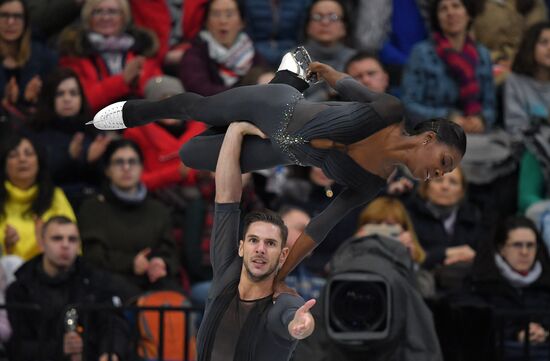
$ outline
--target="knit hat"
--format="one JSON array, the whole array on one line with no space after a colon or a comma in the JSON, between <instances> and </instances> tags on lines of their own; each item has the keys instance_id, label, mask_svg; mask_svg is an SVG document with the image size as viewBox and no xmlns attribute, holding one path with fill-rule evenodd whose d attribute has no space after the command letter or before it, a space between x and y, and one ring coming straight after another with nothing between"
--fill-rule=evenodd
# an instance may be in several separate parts
<instances>
[{"instance_id":1,"label":"knit hat","mask_svg":"<svg viewBox=\"0 0 550 361\"><path fill-rule=\"evenodd\" d=\"M184 92L183 85L179 79L171 76L161 75L150 79L147 83L144 91L146 99L151 100L158 100L174 95L179 94Z\"/></svg>"}]
</instances>

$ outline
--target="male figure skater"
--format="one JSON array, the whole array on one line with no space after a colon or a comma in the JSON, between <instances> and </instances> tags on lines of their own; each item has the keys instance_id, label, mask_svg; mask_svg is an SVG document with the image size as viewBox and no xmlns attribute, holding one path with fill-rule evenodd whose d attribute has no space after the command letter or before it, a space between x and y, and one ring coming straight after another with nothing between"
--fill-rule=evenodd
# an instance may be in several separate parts
<instances>
[{"instance_id":1,"label":"male figure skater","mask_svg":"<svg viewBox=\"0 0 550 361\"><path fill-rule=\"evenodd\" d=\"M242 191L240 159L242 142L245 135L266 137L261 131L248 122L235 122L230 125L224 139L217 163L215 179L216 183L215 212L211 260L214 274L203 320L198 335L198 352L200 361L225 361L229 360L270 361L288 360L298 340L309 336L314 331L314 320L309 310L315 303L314 299L304 302L301 297L289 294L282 294L274 301L272 291L273 280L279 268L285 261L289 249L285 247L288 230L278 215L270 211L254 212L246 216L244 223L243 238L239 241L240 212L239 207Z\"/></svg>"}]
</instances>

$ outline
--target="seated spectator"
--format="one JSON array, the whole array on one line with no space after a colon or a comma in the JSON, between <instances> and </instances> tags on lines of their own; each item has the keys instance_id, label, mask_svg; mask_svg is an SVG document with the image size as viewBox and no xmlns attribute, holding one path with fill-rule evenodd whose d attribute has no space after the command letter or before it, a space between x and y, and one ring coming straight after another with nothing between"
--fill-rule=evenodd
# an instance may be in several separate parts
<instances>
[{"instance_id":1,"label":"seated spectator","mask_svg":"<svg viewBox=\"0 0 550 361\"><path fill-rule=\"evenodd\" d=\"M407 62L413 47L417 43L426 39L428 34L427 31L429 27L426 20L422 16L420 6L423 1L415 0L393 0L390 22L391 26L389 31L380 51L380 58L384 64L395 71L396 77L400 79L402 68Z\"/></svg>"},{"instance_id":2,"label":"seated spectator","mask_svg":"<svg viewBox=\"0 0 550 361\"><path fill-rule=\"evenodd\" d=\"M0 90L2 107L9 113L19 118L24 118L31 113L40 94L43 78L57 65L57 55L44 45L31 39L31 25L28 10L25 2L21 0L0 0L0 52L2 59L2 69L0 73Z\"/></svg>"},{"instance_id":3,"label":"seated spectator","mask_svg":"<svg viewBox=\"0 0 550 361\"><path fill-rule=\"evenodd\" d=\"M412 259L417 265L421 265L426 257L426 255L419 242L412 222L405 207L397 198L389 197L378 197L369 203L362 211L359 217L358 226L358 230L354 236L361 237L367 234L369 225L385 225L392 226L397 231L394 235L408 250ZM367 226L367 230L362 229Z\"/></svg>"},{"instance_id":4,"label":"seated spectator","mask_svg":"<svg viewBox=\"0 0 550 361\"><path fill-rule=\"evenodd\" d=\"M58 36L64 28L76 23L80 20L80 12L86 0L50 0L46 1L40 0L27 0L29 11L30 21L36 31L36 35L42 39L46 40L48 44L55 44Z\"/></svg>"},{"instance_id":5,"label":"seated spectator","mask_svg":"<svg viewBox=\"0 0 550 361\"><path fill-rule=\"evenodd\" d=\"M180 68L180 77L186 90L206 96L213 95L238 85L243 77L250 71L253 66L265 63L254 48L252 40L244 31L244 25L242 7L237 0L214 0L208 2L203 26L204 28L193 41L191 46L183 56Z\"/></svg>"},{"instance_id":6,"label":"seated spectator","mask_svg":"<svg viewBox=\"0 0 550 361\"><path fill-rule=\"evenodd\" d=\"M181 161L178 155L178 151L185 142L206 129L204 123L196 121L184 121L177 119L165 119L139 127L126 129L123 134L125 138L135 141L139 146L143 153L144 158L143 165L142 180L150 192L177 185L194 185L197 171L186 167ZM145 99L156 101L183 92L184 90L179 79L167 76L151 78L145 89Z\"/></svg>"},{"instance_id":7,"label":"seated spectator","mask_svg":"<svg viewBox=\"0 0 550 361\"><path fill-rule=\"evenodd\" d=\"M97 190L100 181L98 162L111 139L108 135L100 134L92 128L84 125L91 117L81 84L77 76L70 68L58 68L52 72L45 82L43 92L38 103L37 111L31 122L34 139L46 149L49 167L54 183L61 187L76 209L87 193Z\"/></svg>"},{"instance_id":8,"label":"seated spectator","mask_svg":"<svg viewBox=\"0 0 550 361\"><path fill-rule=\"evenodd\" d=\"M246 25L246 31L250 36L259 54L268 62L270 66L276 68L286 52L293 48L299 43L301 30L304 26L309 5L312 0L280 0L276 2L272 2L263 0L244 0L244 21Z\"/></svg>"},{"instance_id":9,"label":"seated spectator","mask_svg":"<svg viewBox=\"0 0 550 361\"><path fill-rule=\"evenodd\" d=\"M520 43L525 31L531 26L538 22L543 21L548 19L546 7L543 0L486 0L478 3L482 3L482 8L473 21L472 29L476 40L489 49L494 66L494 75L498 84L504 80L511 69L513 59L516 55Z\"/></svg>"},{"instance_id":10,"label":"seated spectator","mask_svg":"<svg viewBox=\"0 0 550 361\"><path fill-rule=\"evenodd\" d=\"M7 304L15 306L23 304L40 306L40 311L9 310L8 314L13 330L13 335L10 341L10 360L18 361L35 360L92 360L107 361L110 353L111 360L124 360L129 336L127 325L122 317L110 311L88 313L77 309L77 324L71 325L66 323L69 305L91 306L106 305L117 306L114 285L109 275L91 266L78 256L81 244L77 225L71 220L62 216L55 216L44 224L40 241L43 253L26 262L16 273L17 280L7 289Z\"/></svg>"},{"instance_id":11,"label":"seated spectator","mask_svg":"<svg viewBox=\"0 0 550 361\"><path fill-rule=\"evenodd\" d=\"M501 223L495 235L494 242L485 252L480 251L476 257L472 277L472 291L495 309L512 311L516 310L531 311L546 311L550 302L550 266L548 255L535 226L531 221L523 217L512 217ZM529 324L530 360L545 360L549 358L548 337L550 326L550 317L531 318ZM525 324L516 319L510 319L504 323L504 360L520 360L524 350L523 342L526 336L524 330Z\"/></svg>"},{"instance_id":12,"label":"seated spectator","mask_svg":"<svg viewBox=\"0 0 550 361\"><path fill-rule=\"evenodd\" d=\"M85 201L80 208L79 221L82 236L84 257L95 265L118 275L124 279L124 289L121 293L125 300L151 289L160 289L176 287L174 277L180 269L174 241L171 235L171 219L168 209L163 205L149 196L146 188L140 180L143 168L143 155L138 146L130 140L122 139L110 142L103 156L107 183L101 194Z\"/></svg>"},{"instance_id":13,"label":"seated spectator","mask_svg":"<svg viewBox=\"0 0 550 361\"><path fill-rule=\"evenodd\" d=\"M382 45L391 29L392 2L387 0L360 0L356 2L353 14L355 14L354 40L355 48L367 52L378 53Z\"/></svg>"},{"instance_id":14,"label":"seated spectator","mask_svg":"<svg viewBox=\"0 0 550 361\"><path fill-rule=\"evenodd\" d=\"M72 68L78 75L84 89L85 96L93 112L116 101L133 97L142 97L145 85L149 79L162 73L157 60L153 58L156 54L158 46L156 38L152 32L137 28L132 26L129 6L127 0L87 0L82 9L80 26L68 28L61 34L59 47L61 56L60 62L62 66Z\"/></svg>"},{"instance_id":15,"label":"seated spectator","mask_svg":"<svg viewBox=\"0 0 550 361\"><path fill-rule=\"evenodd\" d=\"M512 66L512 73L507 77L504 89L504 101L505 111L504 118L506 129L509 133L521 139L524 132L540 125L550 125L550 62L546 55L550 48L550 22L542 22L534 25L527 30L523 39L520 44Z\"/></svg>"},{"instance_id":16,"label":"seated spectator","mask_svg":"<svg viewBox=\"0 0 550 361\"><path fill-rule=\"evenodd\" d=\"M49 170L46 166L46 153L36 146L28 137L14 136L2 144L2 151L0 155L0 242L4 250L3 254L14 254L27 261L40 252L36 234L40 228L41 224L53 216L60 215L76 220L73 210L63 192L60 188L54 186L49 175Z\"/></svg>"},{"instance_id":17,"label":"seated spectator","mask_svg":"<svg viewBox=\"0 0 550 361\"><path fill-rule=\"evenodd\" d=\"M350 25L348 17L343 4L338 0L314 0L309 10L306 25L306 40L304 45L313 60L327 64L339 71L343 71L346 63L357 51L345 45ZM304 92L304 96L308 99L314 101L323 101L328 100L335 93L325 81L321 83L314 84Z\"/></svg>"},{"instance_id":18,"label":"seated spectator","mask_svg":"<svg viewBox=\"0 0 550 361\"><path fill-rule=\"evenodd\" d=\"M434 31L432 38L417 44L413 49L404 73L402 88L402 100L412 120L413 125L422 120L439 117L448 117L462 126L467 133L481 133L490 128L495 120L495 93L490 55L487 49L473 40L468 34L468 27L475 14L471 8L467 8L465 0L435 0L431 9L431 24Z\"/></svg>"},{"instance_id":19,"label":"seated spectator","mask_svg":"<svg viewBox=\"0 0 550 361\"><path fill-rule=\"evenodd\" d=\"M314 298L319 299L326 283L326 278L315 276L307 269L304 264L299 264L285 279L286 284L297 291L299 295L306 299ZM290 250L309 222L311 218L305 211L298 207L290 205L283 205L279 210L282 219L288 229L287 241L286 245Z\"/></svg>"},{"instance_id":20,"label":"seated spectator","mask_svg":"<svg viewBox=\"0 0 550 361\"><path fill-rule=\"evenodd\" d=\"M153 30L156 34L159 40L159 47L158 58L161 62L165 71L170 74L176 74L183 55L190 45L190 39L193 39L201 29L203 21L205 9L205 5L209 0L150 0L145 2L141 0L130 0L130 3L133 19L136 25Z\"/></svg>"},{"instance_id":21,"label":"seated spectator","mask_svg":"<svg viewBox=\"0 0 550 361\"><path fill-rule=\"evenodd\" d=\"M440 289L459 287L463 277L466 275L475 256L477 243L483 239L481 217L480 212L466 200L466 180L461 168L457 167L456 169L440 178L431 179L423 183L419 189L419 196L411 198L407 203L407 207L419 240L426 253L426 258L422 266L426 269L435 271L436 280Z\"/></svg>"},{"instance_id":22,"label":"seated spectator","mask_svg":"<svg viewBox=\"0 0 550 361\"><path fill-rule=\"evenodd\" d=\"M345 72L366 86L371 90L377 92L386 92L389 85L389 78L388 74L379 60L376 56L369 53L358 53L349 59L345 67Z\"/></svg>"}]
</instances>

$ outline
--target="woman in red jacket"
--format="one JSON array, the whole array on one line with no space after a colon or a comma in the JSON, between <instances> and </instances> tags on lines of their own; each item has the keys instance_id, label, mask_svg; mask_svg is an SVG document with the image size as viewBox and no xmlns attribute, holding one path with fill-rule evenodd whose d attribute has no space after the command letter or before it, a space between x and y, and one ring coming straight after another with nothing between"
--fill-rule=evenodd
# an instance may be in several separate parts
<instances>
[{"instance_id":1,"label":"woman in red jacket","mask_svg":"<svg viewBox=\"0 0 550 361\"><path fill-rule=\"evenodd\" d=\"M161 69L155 56L158 48L158 43L153 33L132 26L130 9L127 0L88 0L83 7L81 15L81 25L77 28L70 28L63 32L60 39L61 65L72 69L77 73L82 84L88 102L93 110L97 110L117 100L143 96L144 86L149 79L162 73Z\"/></svg>"},{"instance_id":2,"label":"woman in red jacket","mask_svg":"<svg viewBox=\"0 0 550 361\"><path fill-rule=\"evenodd\" d=\"M206 125L201 122L191 120L185 121L178 119L164 119L141 127L131 128L124 130L124 137L133 140L138 144L144 155L143 164L143 171L141 179L150 191L155 191L161 188L178 184L190 185L195 183L197 170L186 167L180 160L178 153L183 144L206 129ZM152 78L145 88L146 99L156 101L183 92L184 90L179 79L167 76Z\"/></svg>"}]
</instances>

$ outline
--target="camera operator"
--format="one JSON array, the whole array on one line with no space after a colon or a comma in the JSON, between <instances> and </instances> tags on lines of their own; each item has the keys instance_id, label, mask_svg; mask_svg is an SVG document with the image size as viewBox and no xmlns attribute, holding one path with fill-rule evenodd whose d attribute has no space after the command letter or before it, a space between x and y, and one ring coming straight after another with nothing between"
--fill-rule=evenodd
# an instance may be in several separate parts
<instances>
[{"instance_id":1,"label":"camera operator","mask_svg":"<svg viewBox=\"0 0 550 361\"><path fill-rule=\"evenodd\" d=\"M330 260L330 273L326 288L313 311L317 326L313 334L297 347L293 360L334 360L351 361L368 360L401 361L416 360L439 361L442 357L431 313L417 290L411 253L399 239L403 229L399 224L373 223L360 227L355 236L342 244Z\"/></svg>"}]
</instances>

